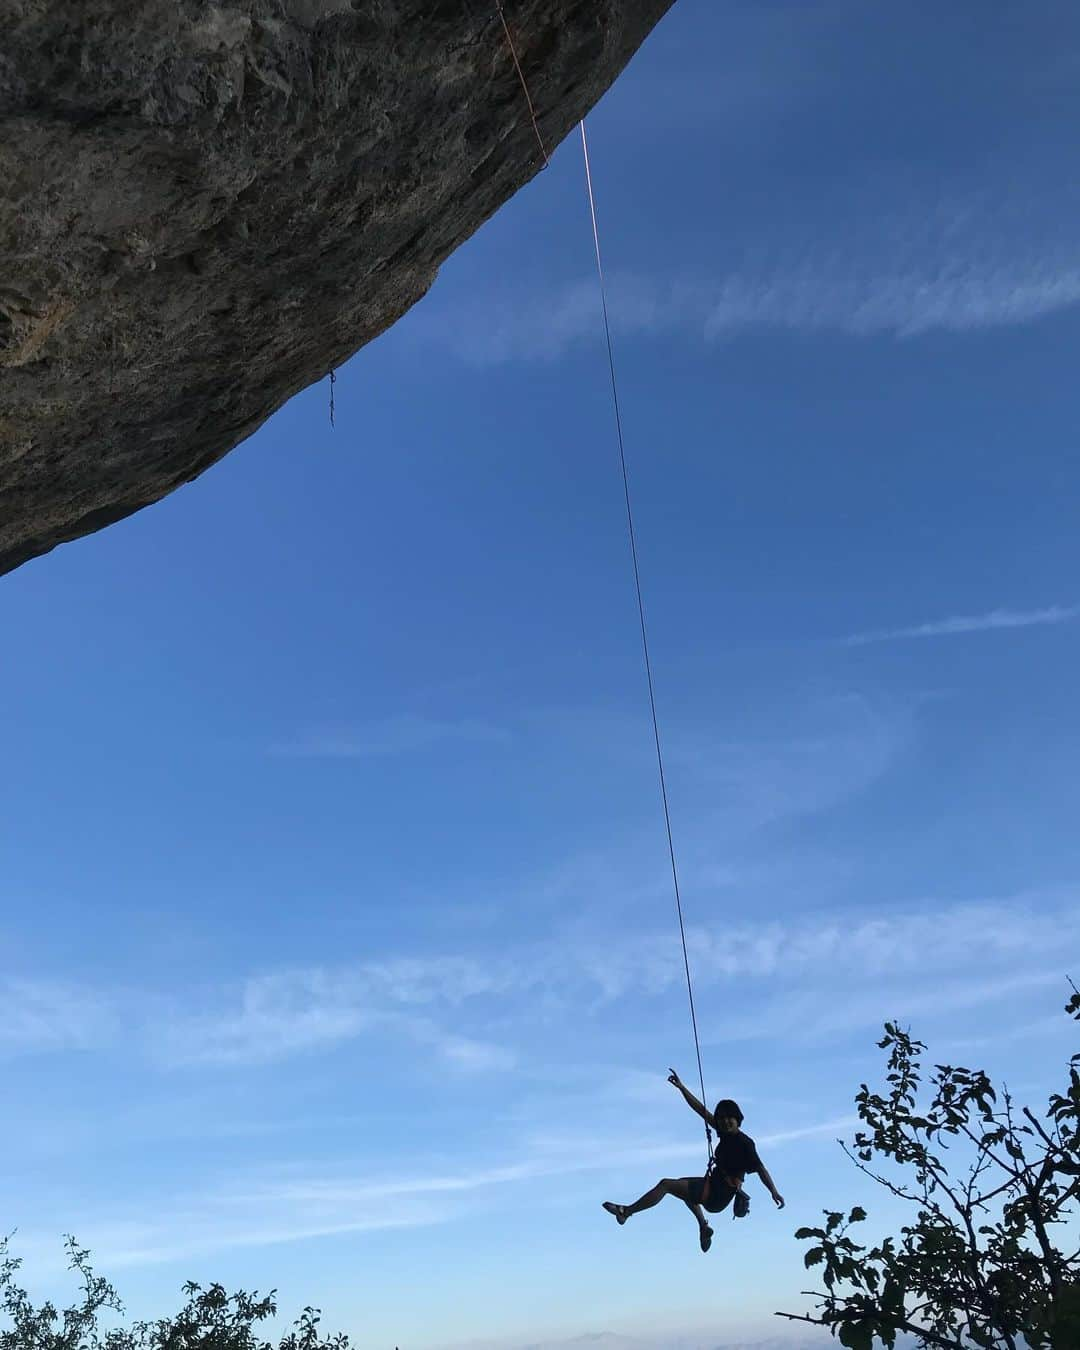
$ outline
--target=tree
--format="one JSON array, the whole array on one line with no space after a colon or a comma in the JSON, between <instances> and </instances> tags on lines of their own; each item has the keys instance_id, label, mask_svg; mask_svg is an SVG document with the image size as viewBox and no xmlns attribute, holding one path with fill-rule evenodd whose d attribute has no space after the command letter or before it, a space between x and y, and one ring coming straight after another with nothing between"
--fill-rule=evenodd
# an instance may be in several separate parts
<instances>
[{"instance_id":1,"label":"tree","mask_svg":"<svg viewBox=\"0 0 1080 1350\"><path fill-rule=\"evenodd\" d=\"M82 1277L81 1301L61 1312L49 1301L36 1308L15 1279L22 1262L9 1254L7 1239L0 1240L0 1314L9 1325L0 1331L0 1350L276 1350L272 1344L258 1336L256 1326L276 1314L275 1291L263 1298L242 1291L229 1295L218 1283L204 1288L190 1281L182 1288L188 1302L175 1317L135 1323L129 1327L102 1328L99 1318L103 1312L124 1312L115 1289L91 1269L88 1253L69 1237L66 1243L70 1267ZM278 1341L277 1350L349 1350L349 1341L344 1334L325 1340L319 1331L320 1311L307 1307L291 1329Z\"/></svg>"},{"instance_id":2,"label":"tree","mask_svg":"<svg viewBox=\"0 0 1080 1350\"><path fill-rule=\"evenodd\" d=\"M870 1350L878 1343L891 1348L905 1332L917 1346L945 1350L1076 1350L1080 1345L1080 1254L1075 1227L1069 1232L1080 1190L1080 1053L1070 1058L1066 1091L1051 1096L1041 1122L1027 1106L1018 1111L1006 1088L999 1097L985 1071L936 1064L924 1087L921 1057L927 1047L891 1022L878 1046L889 1052L885 1088L880 1094L863 1085L855 1100L863 1127L843 1149L862 1172L916 1209L913 1221L875 1246L859 1245L850 1234L868 1216L860 1206L846 1214L826 1211L824 1227L801 1227L794 1236L814 1244L803 1254L806 1268L820 1268L824 1289L805 1291L817 1300L814 1315L779 1313L783 1317L826 1327L850 1350ZM1080 994L1076 986L1065 1011L1080 1022ZM928 1094L931 1099L923 1110L918 1102Z\"/></svg>"}]
</instances>

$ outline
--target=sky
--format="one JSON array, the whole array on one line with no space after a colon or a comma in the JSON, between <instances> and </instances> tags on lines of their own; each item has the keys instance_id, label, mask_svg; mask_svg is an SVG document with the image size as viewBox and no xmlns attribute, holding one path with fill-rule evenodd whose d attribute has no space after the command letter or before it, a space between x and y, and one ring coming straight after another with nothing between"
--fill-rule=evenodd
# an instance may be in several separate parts
<instances>
[{"instance_id":1,"label":"sky","mask_svg":"<svg viewBox=\"0 0 1080 1350\"><path fill-rule=\"evenodd\" d=\"M1080 475L1076 354L1080 333L1080 15L1070 3L679 0L587 122L708 1096L734 1095L788 1206L779 1213L753 1178L751 1219L719 1222L707 1257L686 1211L671 1200L619 1230L599 1203L632 1200L659 1177L700 1171L704 1141L665 1076L696 1071L642 668L579 140L569 136L546 169L449 260L427 298L338 372L333 430L325 383L299 395L221 464L164 502L0 579L4 942L0 969L4 1223L35 1294L64 1297L62 1234L74 1232L137 1316L174 1310L186 1279L278 1292L285 1321L311 1303L363 1347L650 1346L670 1350L749 1345L785 1334L774 1310L807 1311L798 1228L829 1208L863 1204L882 1233L897 1212L842 1156L860 1083L881 1081L880 1024L900 1018L942 1059L982 1066L1036 1106L1059 1085L1073 1042L1062 1007L1080 960L1080 705Z\"/></svg>"}]
</instances>

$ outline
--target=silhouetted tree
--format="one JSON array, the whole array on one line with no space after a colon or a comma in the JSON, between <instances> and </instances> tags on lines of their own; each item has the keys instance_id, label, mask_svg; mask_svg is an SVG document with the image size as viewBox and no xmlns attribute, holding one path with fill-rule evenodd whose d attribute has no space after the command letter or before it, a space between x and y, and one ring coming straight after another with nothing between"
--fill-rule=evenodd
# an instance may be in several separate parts
<instances>
[{"instance_id":1,"label":"silhouetted tree","mask_svg":"<svg viewBox=\"0 0 1080 1350\"><path fill-rule=\"evenodd\" d=\"M889 1052L885 1088L880 1094L863 1085L856 1099L864 1127L844 1150L862 1172L915 1209L914 1221L873 1247L858 1244L850 1233L867 1215L860 1206L847 1213L826 1212L824 1227L800 1228L795 1237L813 1244L803 1255L806 1268L820 1268L824 1289L805 1291L817 1300L814 1315L777 1315L826 1327L850 1350L869 1350L877 1343L892 1347L904 1333L918 1346L953 1350L1078 1350L1080 1346L1080 1252L1072 1220L1080 1190L1080 1053L1070 1059L1066 1091L1051 1096L1041 1121L1027 1106L1018 1111L1006 1088L999 1096L985 1072L937 1064L923 1086L921 1058L926 1046L889 1022L879 1046ZM1080 994L1075 987L1065 1011L1080 1022Z\"/></svg>"},{"instance_id":2,"label":"silhouetted tree","mask_svg":"<svg viewBox=\"0 0 1080 1350\"><path fill-rule=\"evenodd\" d=\"M174 1317L103 1329L99 1320L103 1311L122 1315L123 1309L114 1287L91 1269L88 1252L69 1237L66 1243L71 1268L82 1276L82 1295L77 1303L61 1312L49 1301L35 1307L15 1279L22 1262L9 1254L7 1239L0 1241L0 1315L9 1324L0 1331L0 1350L349 1350L349 1341L343 1334L326 1340L319 1331L320 1311L306 1307L292 1329L273 1344L257 1335L256 1326L276 1314L275 1292L263 1298L241 1291L230 1295L217 1283L205 1288L189 1281L182 1290L188 1301Z\"/></svg>"}]
</instances>

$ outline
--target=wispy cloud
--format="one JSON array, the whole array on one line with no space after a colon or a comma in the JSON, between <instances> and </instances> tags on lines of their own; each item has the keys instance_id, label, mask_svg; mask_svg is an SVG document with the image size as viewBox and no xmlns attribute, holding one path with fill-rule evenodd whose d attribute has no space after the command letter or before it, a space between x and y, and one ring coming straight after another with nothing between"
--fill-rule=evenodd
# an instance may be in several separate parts
<instances>
[{"instance_id":1,"label":"wispy cloud","mask_svg":"<svg viewBox=\"0 0 1080 1350\"><path fill-rule=\"evenodd\" d=\"M1080 945L1080 904L1075 896L1060 899L1019 896L1008 903L942 905L870 916L857 912L820 913L800 919L695 925L687 931L693 954L696 984L769 981L783 975L789 985L828 972L827 989L838 978L876 986L884 976L937 980L942 972L993 967L1044 958L1052 953ZM602 949L596 944L585 946L577 954L583 973L607 999L665 991L685 979L678 937L652 932L625 938Z\"/></svg>"},{"instance_id":2,"label":"wispy cloud","mask_svg":"<svg viewBox=\"0 0 1080 1350\"><path fill-rule=\"evenodd\" d=\"M505 1073L515 1067L518 1056L509 1048L484 1039L448 1032L438 1024L420 1019L410 1019L404 1023L408 1033L419 1043L433 1047L445 1065L467 1074Z\"/></svg>"},{"instance_id":3,"label":"wispy cloud","mask_svg":"<svg viewBox=\"0 0 1080 1350\"><path fill-rule=\"evenodd\" d=\"M979 615L959 616L912 626L872 631L851 635L841 640L843 645L858 646L883 642L941 637L1002 630L1061 624L1073 621L1080 616L1080 606L1064 606L1054 605L1045 608L1025 611L998 609Z\"/></svg>"},{"instance_id":4,"label":"wispy cloud","mask_svg":"<svg viewBox=\"0 0 1080 1350\"><path fill-rule=\"evenodd\" d=\"M782 819L822 812L854 796L880 778L894 762L909 730L906 718L895 710L886 712L861 696L848 694L820 700L785 725L786 711L776 710L772 717L779 726L734 742L720 739L699 727L691 734L675 732L670 738L669 758L685 773L691 771L697 775L699 795L711 802L714 819L723 821L725 833L749 833Z\"/></svg>"},{"instance_id":5,"label":"wispy cloud","mask_svg":"<svg viewBox=\"0 0 1080 1350\"><path fill-rule=\"evenodd\" d=\"M532 1168L546 1175L569 1171L587 1171L607 1168L620 1169L641 1164L696 1160L702 1151L696 1130L680 1137L661 1140L639 1140L616 1145L610 1137L569 1132L536 1132L525 1141ZM777 1148L811 1139L837 1138L858 1124L858 1115L847 1114L808 1125L754 1134L756 1144L763 1148Z\"/></svg>"},{"instance_id":6,"label":"wispy cloud","mask_svg":"<svg viewBox=\"0 0 1080 1350\"><path fill-rule=\"evenodd\" d=\"M270 747L274 755L303 758L334 758L347 759L398 755L419 752L450 743L504 745L512 739L507 729L476 719L440 720L408 715L403 715L358 725L313 729Z\"/></svg>"},{"instance_id":7,"label":"wispy cloud","mask_svg":"<svg viewBox=\"0 0 1080 1350\"><path fill-rule=\"evenodd\" d=\"M511 1068L515 1058L508 1048L446 1028L425 1010L448 1009L488 985L481 984L479 962L470 973L469 963L437 960L429 963L402 961L400 977L395 978L391 964L370 963L353 967L298 969L251 977L241 983L234 1003L226 990L215 1001L226 1006L194 1015L182 1011L153 1021L145 1028L152 1057L173 1065L228 1066L271 1063L298 1053L330 1049L366 1035L412 1042L432 1050L448 1067L467 1072L488 1072ZM461 972L462 984L454 983L454 971Z\"/></svg>"},{"instance_id":8,"label":"wispy cloud","mask_svg":"<svg viewBox=\"0 0 1080 1350\"><path fill-rule=\"evenodd\" d=\"M670 927L603 928L602 939L591 924L574 919L544 940L494 946L472 955L449 953L270 971L171 1001L161 991L75 990L55 985L10 983L1 1050L24 1054L127 1047L164 1066L203 1068L267 1065L360 1042L417 1046L449 1072L480 1074L511 1070L535 1034L538 1015L552 1028L618 1005L666 995L685 981L681 947ZM1002 902L952 904L940 901L880 915L836 909L788 919L719 920L687 928L696 985L707 1008L714 991L728 988L753 1001L753 1015L741 1018L728 1009L720 1023L724 1040L828 1034L875 1024L885 1015L945 1015L999 998L1003 988L1034 989L1057 977L1054 959L1062 950L1080 949L1080 896L1065 891L1016 896ZM840 1005L832 995L839 981L846 991Z\"/></svg>"},{"instance_id":9,"label":"wispy cloud","mask_svg":"<svg viewBox=\"0 0 1080 1350\"><path fill-rule=\"evenodd\" d=\"M26 1053L92 1049L107 1042L117 1030L114 1004L107 992L63 981L17 978L0 981L0 1053Z\"/></svg>"},{"instance_id":10,"label":"wispy cloud","mask_svg":"<svg viewBox=\"0 0 1080 1350\"><path fill-rule=\"evenodd\" d=\"M1080 259L1063 264L1050 259L1025 263L927 260L924 265L883 271L866 260L824 259L786 269L782 262L758 272L662 278L624 272L609 280L609 304L614 331L622 338L659 338L681 334L708 341L764 329L910 338L936 330L966 332L1028 322L1080 302ZM556 360L575 344L597 340L601 318L595 278L571 279L543 294L491 292L443 310L434 299L409 322L412 339L443 346L470 364L482 366L517 360Z\"/></svg>"},{"instance_id":11,"label":"wispy cloud","mask_svg":"<svg viewBox=\"0 0 1080 1350\"><path fill-rule=\"evenodd\" d=\"M251 977L240 983L234 1006L226 1012L211 1010L195 1013L178 1013L153 1021L147 1029L152 1053L167 1062L182 1065L256 1063L273 1061L300 1052L316 1050L355 1038L376 1026L379 1011L372 1002L352 995L341 975L329 970L300 970Z\"/></svg>"},{"instance_id":12,"label":"wispy cloud","mask_svg":"<svg viewBox=\"0 0 1080 1350\"><path fill-rule=\"evenodd\" d=\"M996 967L987 977L973 979L960 973L961 967L940 967L937 981L879 973L877 980L863 981L850 975L844 975L845 997L837 1001L834 988L820 986L784 990L752 1015L740 1014L727 1018L707 1039L714 1044L744 1041L782 1041L787 1044L834 1043L839 1036L880 1024L887 1018L921 1024L1042 989L1049 990L1063 982L1060 971L1028 968L1013 976ZM942 979L940 971L948 969L948 979Z\"/></svg>"},{"instance_id":13,"label":"wispy cloud","mask_svg":"<svg viewBox=\"0 0 1080 1350\"><path fill-rule=\"evenodd\" d=\"M1027 322L1080 302L1080 265L1060 266L1049 260L1032 263L982 263L948 259L866 276L835 261L830 266L764 278L732 277L720 287L705 323L705 336L716 337L754 327L773 327L812 331L833 330L857 336L892 334L905 339L934 330L961 332Z\"/></svg>"},{"instance_id":14,"label":"wispy cloud","mask_svg":"<svg viewBox=\"0 0 1080 1350\"><path fill-rule=\"evenodd\" d=\"M234 992L219 991L217 1010L194 1015L185 1010L147 1027L150 1052L170 1064L236 1065L274 1062L302 1051L327 1050L366 1035L407 1040L429 1047L447 1066L472 1073L506 1069L516 1061L513 1048L471 1034L471 1024L487 1024L496 1013L507 1033L526 1035L538 1007L555 1020L620 1002L665 994L684 981L681 946L670 929L607 934L601 943L590 931L573 927L557 939L491 950L484 956L438 956L284 972L250 978ZM794 1027L818 1035L872 1025L888 1014L945 1013L999 997L1004 981L1019 990L1048 982L1046 959L1061 950L1080 947L1080 903L1075 896L1037 895L1001 903L934 905L878 916L840 911L794 919L693 925L688 931L696 983L705 995L715 986L772 991L755 995L754 1016L723 1018L724 1040L786 1034ZM832 998L838 980L846 987L842 1008ZM976 982L965 976L973 967L984 973ZM782 990L770 988L782 976Z\"/></svg>"},{"instance_id":15,"label":"wispy cloud","mask_svg":"<svg viewBox=\"0 0 1080 1350\"><path fill-rule=\"evenodd\" d=\"M293 1167L285 1177L257 1172L241 1178L229 1177L198 1191L157 1198L153 1219L134 1218L123 1212L80 1216L66 1213L63 1219L92 1250L103 1269L184 1260L225 1249L274 1245L322 1236L441 1224L478 1204L491 1205L498 1190L537 1181L651 1165L681 1165L696 1161L701 1149L697 1137L661 1139L630 1139L614 1145L609 1137L550 1139L516 1149L513 1158L443 1171L429 1159L414 1158L406 1169L375 1176L360 1168ZM778 1149L811 1137L836 1137L855 1122L846 1117L757 1138L760 1145ZM55 1240L21 1229L17 1254L34 1253L36 1264L56 1261L59 1251Z\"/></svg>"},{"instance_id":16,"label":"wispy cloud","mask_svg":"<svg viewBox=\"0 0 1080 1350\"><path fill-rule=\"evenodd\" d=\"M848 183L844 198L824 209L816 195L806 201L806 210L761 216L725 212L723 250L694 258L699 241L677 239L678 219L655 223L667 236L656 261L609 272L609 310L616 334L623 339L684 336L710 342L762 330L908 338L932 332L965 333L1027 323L1080 303L1080 248L1059 223L1075 213L1074 188L1034 175L1028 183L1011 174L1005 187L974 175L945 189L932 177L920 184L886 175ZM581 343L597 342L602 328L596 276L584 271L540 288L519 276L452 294L440 286L403 321L402 335L412 342L438 345L465 361L480 366L515 360L554 360ZM674 269L665 261L675 252L691 260Z\"/></svg>"}]
</instances>

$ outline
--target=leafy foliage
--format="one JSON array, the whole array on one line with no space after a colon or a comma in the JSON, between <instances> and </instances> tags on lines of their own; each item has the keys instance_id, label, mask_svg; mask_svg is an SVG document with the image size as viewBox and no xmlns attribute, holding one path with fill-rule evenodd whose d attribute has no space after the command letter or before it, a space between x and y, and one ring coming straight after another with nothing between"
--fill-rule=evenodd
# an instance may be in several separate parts
<instances>
[{"instance_id":1,"label":"leafy foliage","mask_svg":"<svg viewBox=\"0 0 1080 1350\"><path fill-rule=\"evenodd\" d=\"M273 1344L257 1335L257 1326L277 1313L273 1293L263 1298L241 1291L230 1295L217 1283L205 1289L191 1281L183 1287L186 1303L174 1317L133 1323L130 1327L102 1327L101 1314L110 1312L119 1315L124 1311L114 1288L91 1269L88 1252L68 1237L69 1265L82 1277L82 1294L79 1303L61 1312L49 1301L35 1308L15 1278L22 1262L9 1254L7 1240L0 1240L0 1314L9 1325L0 1330L0 1350L275 1350ZM277 1344L276 1350L349 1350L349 1341L343 1334L326 1340L320 1332L320 1311L309 1307Z\"/></svg>"},{"instance_id":2,"label":"leafy foliage","mask_svg":"<svg viewBox=\"0 0 1080 1350\"><path fill-rule=\"evenodd\" d=\"M844 1151L867 1176L916 1208L914 1220L874 1247L858 1244L851 1232L868 1217L863 1209L826 1213L824 1226L799 1228L796 1238L813 1243L803 1256L807 1269L819 1269L824 1288L807 1292L817 1299L815 1315L778 1314L828 1328L848 1350L871 1350L877 1343L893 1348L902 1332L920 1346L951 1350L1076 1350L1080 1345L1080 1255L1075 1228L1065 1241L1080 1192L1080 1053L1070 1059L1066 1091L1051 1096L1042 1122L1026 1107L1018 1112L1006 1089L999 1095L984 1071L937 1064L926 1080L930 1103L922 1110L924 1045L890 1022L878 1046L888 1051L886 1086L879 1094L863 1084L856 1100L863 1127ZM1080 994L1075 989L1065 1011L1080 1022ZM963 1154L965 1166L944 1157L950 1151Z\"/></svg>"}]
</instances>

